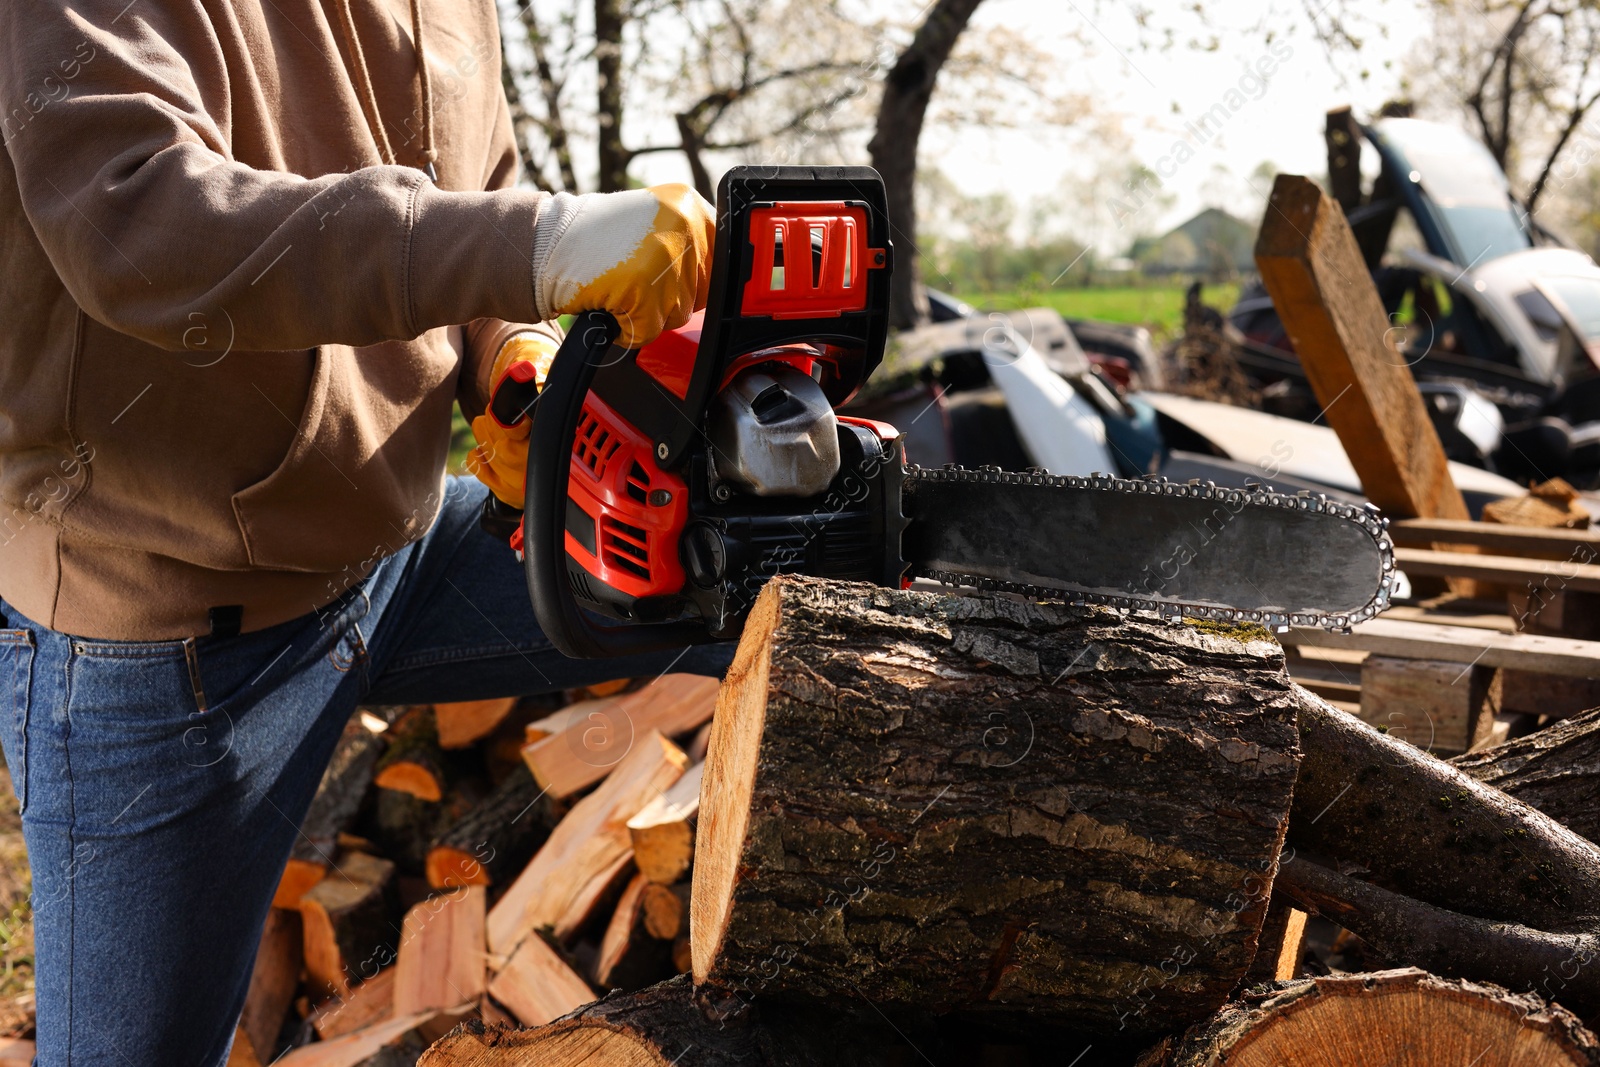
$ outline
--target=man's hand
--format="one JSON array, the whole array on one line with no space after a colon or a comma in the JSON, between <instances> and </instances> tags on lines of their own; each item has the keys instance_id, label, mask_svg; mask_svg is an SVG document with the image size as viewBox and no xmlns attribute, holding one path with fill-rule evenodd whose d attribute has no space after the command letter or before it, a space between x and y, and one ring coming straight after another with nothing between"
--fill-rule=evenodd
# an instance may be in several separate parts
<instances>
[{"instance_id":1,"label":"man's hand","mask_svg":"<svg viewBox=\"0 0 1600 1067\"><path fill-rule=\"evenodd\" d=\"M471 426L477 445L469 455L466 467L504 503L518 509L523 507L528 445L532 419L524 417L511 426L504 425L495 418L491 408L473 419ZM541 389L557 350L557 343L546 335L528 332L515 334L502 345L492 368L493 396L512 374L513 365L521 364L517 374L526 375L531 369L534 381Z\"/></svg>"},{"instance_id":2,"label":"man's hand","mask_svg":"<svg viewBox=\"0 0 1600 1067\"><path fill-rule=\"evenodd\" d=\"M534 257L536 306L543 319L595 309L609 311L621 325L620 343L633 349L649 342L664 330L681 326L706 302L716 221L713 207L687 185L669 184L642 190L578 196L558 194L540 214L536 227Z\"/></svg>"}]
</instances>

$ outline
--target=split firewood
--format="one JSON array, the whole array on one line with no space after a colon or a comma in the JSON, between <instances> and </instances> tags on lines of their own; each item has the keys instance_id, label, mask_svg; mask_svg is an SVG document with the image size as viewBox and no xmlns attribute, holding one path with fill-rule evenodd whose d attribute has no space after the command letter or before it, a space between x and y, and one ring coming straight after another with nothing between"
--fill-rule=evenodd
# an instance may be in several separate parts
<instances>
[{"instance_id":1,"label":"split firewood","mask_svg":"<svg viewBox=\"0 0 1600 1067\"><path fill-rule=\"evenodd\" d=\"M1508 742L1485 750L1456 757L1450 764L1477 780L1501 790L1543 812L1592 842L1600 841L1600 727L1600 708L1596 708Z\"/></svg>"},{"instance_id":2,"label":"split firewood","mask_svg":"<svg viewBox=\"0 0 1600 1067\"><path fill-rule=\"evenodd\" d=\"M1254 958L1299 762L1292 693L1278 645L1257 628L1164 626L1100 611L993 596L954 597L784 576L770 581L756 600L719 700L702 785L690 932L695 982L749 993L850 999L940 1011L964 1008L1092 1029L1147 1033L1189 1024L1221 1005Z\"/></svg>"},{"instance_id":3,"label":"split firewood","mask_svg":"<svg viewBox=\"0 0 1600 1067\"><path fill-rule=\"evenodd\" d=\"M637 874L629 883L622 895L602 938L593 972L596 984L602 988L636 989L652 984L671 973L671 942L660 940L646 929L645 900L647 889L653 885L643 874Z\"/></svg>"},{"instance_id":4,"label":"split firewood","mask_svg":"<svg viewBox=\"0 0 1600 1067\"><path fill-rule=\"evenodd\" d=\"M698 762L672 787L628 821L628 826L638 870L653 882L670 885L680 880L689 869L694 856L694 824L699 809L700 789L704 765Z\"/></svg>"},{"instance_id":5,"label":"split firewood","mask_svg":"<svg viewBox=\"0 0 1600 1067\"><path fill-rule=\"evenodd\" d=\"M531 744L542 739L556 735L573 723L591 712L609 706L615 697L586 698L557 709L542 717L528 723L524 727L524 744Z\"/></svg>"},{"instance_id":6,"label":"split firewood","mask_svg":"<svg viewBox=\"0 0 1600 1067\"><path fill-rule=\"evenodd\" d=\"M347 996L328 999L314 1009L307 1018L318 1037L324 1041L367 1027L388 1019L393 1016L393 998L395 979L395 967L389 966L355 986Z\"/></svg>"},{"instance_id":7,"label":"split firewood","mask_svg":"<svg viewBox=\"0 0 1600 1067\"><path fill-rule=\"evenodd\" d=\"M303 961L301 922L299 912L272 908L267 916L252 968L251 979L239 1022L240 1030L255 1057L268 1063L278 1054L277 1039L298 988Z\"/></svg>"},{"instance_id":8,"label":"split firewood","mask_svg":"<svg viewBox=\"0 0 1600 1067\"><path fill-rule=\"evenodd\" d=\"M433 1038L427 1026L436 1013L429 1012L397 1017L385 1020L326 1041L321 1041L295 1049L276 1061L272 1067L361 1067L388 1046L421 1044L424 1049Z\"/></svg>"},{"instance_id":9,"label":"split firewood","mask_svg":"<svg viewBox=\"0 0 1600 1067\"><path fill-rule=\"evenodd\" d=\"M680 749L653 730L641 735L604 783L573 806L528 865L490 910L488 922L489 952L503 958L530 932L542 926L553 926L558 938L565 939L587 918L595 902L631 860L631 846L626 821L681 777L688 763Z\"/></svg>"},{"instance_id":10,"label":"split firewood","mask_svg":"<svg viewBox=\"0 0 1600 1067\"><path fill-rule=\"evenodd\" d=\"M1241 990L1261 982L1288 980L1294 978L1300 961L1307 913L1294 905L1284 894L1276 892L1271 897L1254 960L1240 984Z\"/></svg>"},{"instance_id":11,"label":"split firewood","mask_svg":"<svg viewBox=\"0 0 1600 1067\"><path fill-rule=\"evenodd\" d=\"M559 732L526 745L522 753L537 782L556 798L567 798L606 777L645 732L656 730L665 738L691 731L707 721L714 710L718 685L716 679L684 674L667 674L637 690L597 702L574 716Z\"/></svg>"},{"instance_id":12,"label":"split firewood","mask_svg":"<svg viewBox=\"0 0 1600 1067\"><path fill-rule=\"evenodd\" d=\"M464 748L492 733L517 705L519 699L515 696L485 700L435 704L433 708L439 747L446 749Z\"/></svg>"},{"instance_id":13,"label":"split firewood","mask_svg":"<svg viewBox=\"0 0 1600 1067\"><path fill-rule=\"evenodd\" d=\"M821 1008L763 1002L757 1008L735 1001L709 1008L696 1000L686 975L634 993L616 993L534 1030L508 1030L468 1021L445 1036L418 1061L417 1067L822 1067L886 1067L903 1062L908 1040L917 1050L939 1052L938 1038L923 1028L910 1029L902 1019L899 1032L881 1014L858 1000Z\"/></svg>"},{"instance_id":14,"label":"split firewood","mask_svg":"<svg viewBox=\"0 0 1600 1067\"><path fill-rule=\"evenodd\" d=\"M708 721L695 731L694 735L684 747L685 752L693 764L701 764L709 747L709 741L712 725Z\"/></svg>"},{"instance_id":15,"label":"split firewood","mask_svg":"<svg viewBox=\"0 0 1600 1067\"><path fill-rule=\"evenodd\" d=\"M1590 965L1600 958L1600 937L1593 933L1555 934L1514 923L1494 921L1446 910L1347 876L1297 857L1282 864L1277 878L1277 889L1304 907L1344 926L1390 963L1420 967L1443 976L1498 982L1518 991L1535 991L1559 1001L1588 1018L1600 1017L1600 977Z\"/></svg>"},{"instance_id":16,"label":"split firewood","mask_svg":"<svg viewBox=\"0 0 1600 1067\"><path fill-rule=\"evenodd\" d=\"M574 701L602 698L620 694L632 684L632 678L617 678L587 685L568 690L569 698Z\"/></svg>"},{"instance_id":17,"label":"split firewood","mask_svg":"<svg viewBox=\"0 0 1600 1067\"><path fill-rule=\"evenodd\" d=\"M394 1010L397 1014L409 1014L434 1009L445 1009L475 1000L485 991L486 959L485 932L486 910L486 889L473 885L433 897L412 907L404 917L395 967Z\"/></svg>"},{"instance_id":18,"label":"split firewood","mask_svg":"<svg viewBox=\"0 0 1600 1067\"><path fill-rule=\"evenodd\" d=\"M488 994L514 1014L524 1026L539 1026L595 999L592 989L541 936L535 934L524 938L510 958L489 983Z\"/></svg>"},{"instance_id":19,"label":"split firewood","mask_svg":"<svg viewBox=\"0 0 1600 1067\"><path fill-rule=\"evenodd\" d=\"M473 806L430 845L426 858L426 876L430 885L440 889L454 886L506 884L520 872L548 837L562 809L538 787L524 764L517 764L485 800Z\"/></svg>"},{"instance_id":20,"label":"split firewood","mask_svg":"<svg viewBox=\"0 0 1600 1067\"><path fill-rule=\"evenodd\" d=\"M1483 509L1482 522L1527 527L1584 529L1590 526L1590 514L1581 502L1581 494L1562 478L1553 478L1530 488L1523 496L1505 498L1489 502Z\"/></svg>"},{"instance_id":21,"label":"split firewood","mask_svg":"<svg viewBox=\"0 0 1600 1067\"><path fill-rule=\"evenodd\" d=\"M336 852L336 838L354 822L373 777L376 763L384 748L384 742L365 725L359 712L347 722L306 814L273 900L274 908L295 908L301 895L323 879Z\"/></svg>"},{"instance_id":22,"label":"split firewood","mask_svg":"<svg viewBox=\"0 0 1600 1067\"><path fill-rule=\"evenodd\" d=\"M690 888L689 883L681 883L669 887L652 882L644 888L642 896L643 921L646 930L651 937L672 941L685 929Z\"/></svg>"},{"instance_id":23,"label":"split firewood","mask_svg":"<svg viewBox=\"0 0 1600 1067\"><path fill-rule=\"evenodd\" d=\"M391 911L394 863L358 852L345 854L329 877L302 896L299 906L302 922L304 960L309 981L319 993L346 997L356 983L393 959L390 947L395 933L389 917Z\"/></svg>"},{"instance_id":24,"label":"split firewood","mask_svg":"<svg viewBox=\"0 0 1600 1067\"><path fill-rule=\"evenodd\" d=\"M262 1061L256 1055L249 1037L241 1027L236 1027L233 1043L223 1067L263 1067ZM0 1067L17 1062L0 1055ZM30 1067L33 1062L33 1056L30 1051L29 1059L22 1062Z\"/></svg>"},{"instance_id":25,"label":"split firewood","mask_svg":"<svg viewBox=\"0 0 1600 1067\"><path fill-rule=\"evenodd\" d=\"M1372 883L1451 911L1523 925L1555 933L1589 931L1600 913L1600 849L1548 816L1411 745L1381 733L1296 686L1304 758L1294 793L1288 843L1299 851L1331 858L1345 868L1361 868Z\"/></svg>"},{"instance_id":26,"label":"split firewood","mask_svg":"<svg viewBox=\"0 0 1600 1067\"><path fill-rule=\"evenodd\" d=\"M1140 1060L1139 1067L1334 1067L1357 1064L1390 1067L1435 1067L1470 1064L1474 1067L1591 1067L1600 1062L1600 1045L1571 1012L1529 994L1513 994L1498 986L1444 979L1410 968L1300 980L1266 995L1231 1004L1179 1038L1169 1038Z\"/></svg>"},{"instance_id":27,"label":"split firewood","mask_svg":"<svg viewBox=\"0 0 1600 1067\"><path fill-rule=\"evenodd\" d=\"M433 709L429 707L417 707L408 712L387 731L388 744L377 765L374 784L382 788L403 792L424 800L437 801L443 798L446 785L446 762L441 750Z\"/></svg>"},{"instance_id":28,"label":"split firewood","mask_svg":"<svg viewBox=\"0 0 1600 1067\"><path fill-rule=\"evenodd\" d=\"M678 974L688 974L692 968L692 944L686 931L673 941L672 954L672 961L674 969Z\"/></svg>"}]
</instances>

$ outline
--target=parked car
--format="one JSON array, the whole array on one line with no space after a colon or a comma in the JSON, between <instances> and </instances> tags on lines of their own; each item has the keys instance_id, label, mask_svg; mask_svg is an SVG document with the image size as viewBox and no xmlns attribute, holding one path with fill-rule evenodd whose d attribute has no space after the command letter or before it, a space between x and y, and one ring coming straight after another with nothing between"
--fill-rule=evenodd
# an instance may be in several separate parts
<instances>
[{"instance_id":1,"label":"parked car","mask_svg":"<svg viewBox=\"0 0 1600 1067\"><path fill-rule=\"evenodd\" d=\"M1359 481L1332 429L1265 413L1151 391L1121 393L1091 361L1054 310L1039 308L1018 312L979 314L947 320L896 336L885 370L846 410L893 423L904 433L908 460L930 468L949 463L1017 470L1038 466L1056 474L1112 473L1126 478L1158 473L1181 480L1197 478L1236 488L1259 482L1287 491L1311 490L1352 501L1362 500ZM1517 484L1487 471L1453 462L1451 470L1475 516L1488 501L1521 492Z\"/></svg>"}]
</instances>

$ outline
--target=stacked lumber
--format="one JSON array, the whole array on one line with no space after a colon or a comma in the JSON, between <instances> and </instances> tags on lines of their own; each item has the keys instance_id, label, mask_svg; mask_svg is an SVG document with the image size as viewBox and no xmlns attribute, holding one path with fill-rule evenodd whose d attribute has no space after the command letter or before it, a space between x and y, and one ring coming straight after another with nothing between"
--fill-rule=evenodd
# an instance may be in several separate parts
<instances>
[{"instance_id":1,"label":"stacked lumber","mask_svg":"<svg viewBox=\"0 0 1600 1067\"><path fill-rule=\"evenodd\" d=\"M543 1024L589 1003L608 988L640 989L678 974L672 949L687 936L687 882L625 893L637 875L628 820L672 796L657 837L678 832L680 873L688 870L681 820L692 819L697 795L672 789L690 766L685 750L700 746L716 700L716 680L671 674L656 679L619 679L563 694L408 707L362 708L347 724L311 805L264 927L230 1063L283 1063L295 1067L393 1067L415 1063L423 1050L464 1020L516 1026ZM560 775L558 790L541 783L535 772ZM557 742L541 749L529 743L542 735ZM602 720L608 736L595 745Z\"/></svg>"}]
</instances>

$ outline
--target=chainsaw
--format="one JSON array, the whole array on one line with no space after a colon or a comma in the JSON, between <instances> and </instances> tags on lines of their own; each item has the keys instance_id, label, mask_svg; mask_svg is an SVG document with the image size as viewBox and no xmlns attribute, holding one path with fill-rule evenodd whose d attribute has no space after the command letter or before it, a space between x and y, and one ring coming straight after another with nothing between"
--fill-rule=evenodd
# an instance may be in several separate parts
<instances>
[{"instance_id":1,"label":"chainsaw","mask_svg":"<svg viewBox=\"0 0 1600 1067\"><path fill-rule=\"evenodd\" d=\"M1181 618L1344 629L1385 609L1396 578L1391 543L1377 509L1301 494L1136 478L908 466L899 432L888 424L839 413L884 357L893 256L883 182L870 167L734 167L719 185L717 233L707 307L684 325L633 351L617 344L618 323L603 311L576 317L543 383L507 381L490 407L502 424L532 417L524 512L513 534L539 623L556 647L571 657L616 656L736 637L761 587L774 575L792 573L902 587L917 579Z\"/></svg>"}]
</instances>

